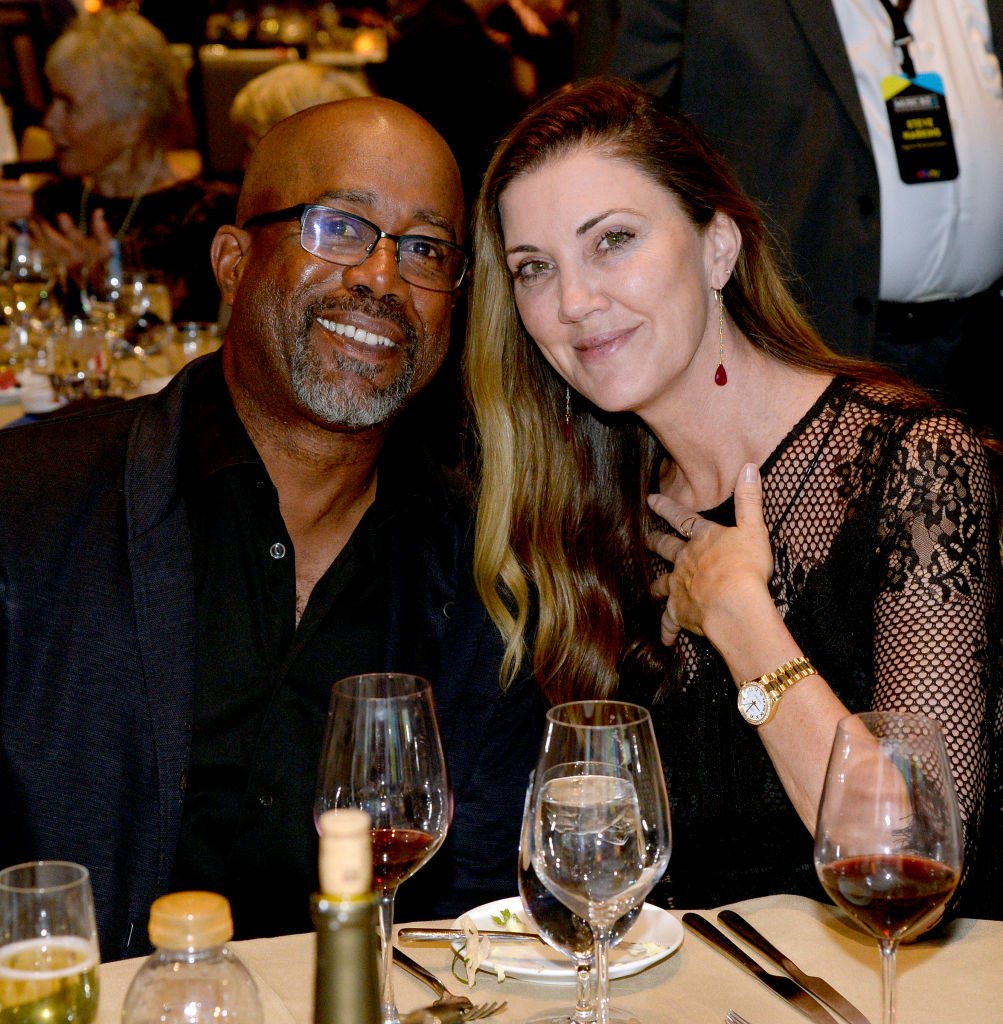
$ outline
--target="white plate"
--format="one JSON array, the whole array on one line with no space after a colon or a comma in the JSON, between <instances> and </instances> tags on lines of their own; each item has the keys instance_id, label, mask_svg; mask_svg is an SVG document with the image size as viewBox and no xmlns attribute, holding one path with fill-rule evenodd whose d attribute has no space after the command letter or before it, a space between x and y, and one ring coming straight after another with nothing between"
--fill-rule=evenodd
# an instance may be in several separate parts
<instances>
[{"instance_id":1,"label":"white plate","mask_svg":"<svg viewBox=\"0 0 1003 1024\"><path fill-rule=\"evenodd\" d=\"M683 928L679 921L667 911L646 903L634 924L623 941L627 943L656 943L660 948L652 953L632 954L616 946L610 951L610 979L631 976L662 960L678 949L683 940ZM506 976L522 980L554 984L573 984L575 980L574 967L569 959L545 943L507 941L492 942L490 957L482 962L480 969L493 972L498 965L504 970ZM477 927L483 929L496 929L500 925L492 919L506 909L515 914L529 927L529 920L519 897L511 897L486 904L469 911L468 915Z\"/></svg>"}]
</instances>

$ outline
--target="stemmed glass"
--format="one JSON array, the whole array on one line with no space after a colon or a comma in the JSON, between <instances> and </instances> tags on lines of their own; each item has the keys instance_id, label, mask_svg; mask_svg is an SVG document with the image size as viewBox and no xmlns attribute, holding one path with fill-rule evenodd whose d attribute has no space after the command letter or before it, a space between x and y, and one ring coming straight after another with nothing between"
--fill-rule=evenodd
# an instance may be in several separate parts
<instances>
[{"instance_id":1,"label":"stemmed glass","mask_svg":"<svg viewBox=\"0 0 1003 1024\"><path fill-rule=\"evenodd\" d=\"M0 1019L38 1024L90 1024L97 1012L99 951L89 873L82 865L63 861L40 861L16 865L0 871Z\"/></svg>"},{"instance_id":2,"label":"stemmed glass","mask_svg":"<svg viewBox=\"0 0 1003 1024\"><path fill-rule=\"evenodd\" d=\"M837 727L820 805L815 839L815 865L820 881L834 902L880 942L884 1024L894 1024L896 1018L895 955L900 940L920 933L936 922L958 884L962 863L962 835L958 803L939 722L918 713L871 712L845 717Z\"/></svg>"},{"instance_id":3,"label":"stemmed glass","mask_svg":"<svg viewBox=\"0 0 1003 1024\"><path fill-rule=\"evenodd\" d=\"M353 807L368 811L372 821L373 881L379 907L380 934L383 954L382 1013L384 1024L399 1020L392 987L392 935L394 896L399 885L431 857L446 837L451 813L451 801L430 684L418 676L391 673L378 673L349 677L334 684L319 771L314 820L327 809Z\"/></svg>"},{"instance_id":4,"label":"stemmed glass","mask_svg":"<svg viewBox=\"0 0 1003 1024\"><path fill-rule=\"evenodd\" d=\"M543 940L572 961L576 974L576 1006L556 1011L544 1011L527 1019L526 1024L592 1024L596 1019L596 1010L592 998L591 981L595 955L595 935L587 921L573 912L547 889L533 867L530 845L534 816L530 799L533 787L531 778L525 806L518 869L518 888L525 913ZM610 943L615 946L629 931L641 910L640 903L615 922ZM610 1007L611 1018L618 1017L617 1011Z\"/></svg>"},{"instance_id":5,"label":"stemmed glass","mask_svg":"<svg viewBox=\"0 0 1003 1024\"><path fill-rule=\"evenodd\" d=\"M640 904L666 869L672 847L667 793L650 714L636 705L612 701L585 701L559 705L548 712L547 726L529 797L532 827L527 836L531 863L539 879L558 900L590 925L595 941L596 1021L605 1024L611 1019L608 996L608 952L616 923Z\"/></svg>"}]
</instances>

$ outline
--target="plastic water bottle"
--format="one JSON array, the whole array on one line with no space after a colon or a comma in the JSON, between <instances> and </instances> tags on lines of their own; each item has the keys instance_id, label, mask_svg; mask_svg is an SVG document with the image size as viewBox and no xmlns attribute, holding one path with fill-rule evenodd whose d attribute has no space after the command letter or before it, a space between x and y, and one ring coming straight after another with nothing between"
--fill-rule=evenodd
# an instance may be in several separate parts
<instances>
[{"instance_id":1,"label":"plastic water bottle","mask_svg":"<svg viewBox=\"0 0 1003 1024\"><path fill-rule=\"evenodd\" d=\"M127 993L122 1012L122 1024L262 1024L263 1016L259 994L252 977L240 959L226 944L234 934L229 904L223 896L207 892L180 892L163 896L152 904L149 921L149 937L156 950L140 968Z\"/></svg>"}]
</instances>

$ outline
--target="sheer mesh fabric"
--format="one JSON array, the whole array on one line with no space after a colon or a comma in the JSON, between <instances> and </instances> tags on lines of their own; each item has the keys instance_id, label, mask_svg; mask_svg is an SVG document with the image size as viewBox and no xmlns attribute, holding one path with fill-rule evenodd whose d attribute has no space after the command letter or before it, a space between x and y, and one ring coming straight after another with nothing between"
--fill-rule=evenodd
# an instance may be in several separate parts
<instances>
[{"instance_id":1,"label":"sheer mesh fabric","mask_svg":"<svg viewBox=\"0 0 1003 1024\"><path fill-rule=\"evenodd\" d=\"M1000 699L1001 676L999 523L991 472L983 446L958 419L942 411L916 408L909 397L885 386L864 385L837 378L763 467L765 513L776 561L770 590L795 639L848 708L922 711L938 719L944 728L966 831L966 868L975 865L987 803L994 812L1000 805L999 742L1003 727ZM710 906L772 892L793 891L824 899L812 866L812 839L794 812L754 730L742 723L735 706L735 687L720 658L705 640L684 633L679 642L683 668L681 685L653 708L672 799L674 847L669 873L655 897L676 906ZM730 501L706 516L733 524L735 511Z\"/></svg>"}]
</instances>

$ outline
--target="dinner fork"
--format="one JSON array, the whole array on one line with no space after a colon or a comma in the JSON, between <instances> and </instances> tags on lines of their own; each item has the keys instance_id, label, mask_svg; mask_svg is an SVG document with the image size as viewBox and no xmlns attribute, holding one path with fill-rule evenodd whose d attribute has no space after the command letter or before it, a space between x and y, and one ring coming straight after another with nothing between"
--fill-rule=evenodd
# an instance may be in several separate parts
<instances>
[{"instance_id":1,"label":"dinner fork","mask_svg":"<svg viewBox=\"0 0 1003 1024\"><path fill-rule=\"evenodd\" d=\"M725 1024L751 1024L746 1019L733 1010L729 1009L725 1018Z\"/></svg>"},{"instance_id":2,"label":"dinner fork","mask_svg":"<svg viewBox=\"0 0 1003 1024\"><path fill-rule=\"evenodd\" d=\"M432 989L438 998L432 1005L432 1009L456 1009L462 1011L464 1022L488 1017L498 1014L507 1007L507 1001L475 1004L466 996L453 994L442 984L436 976L395 946L393 950L394 962Z\"/></svg>"}]
</instances>

